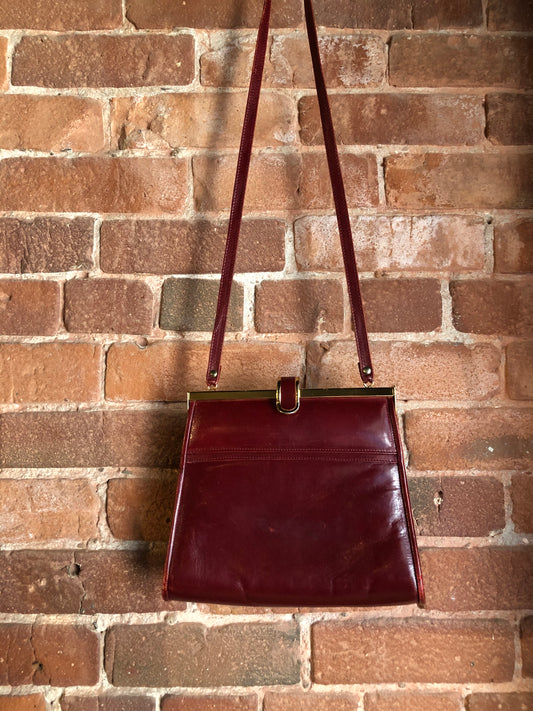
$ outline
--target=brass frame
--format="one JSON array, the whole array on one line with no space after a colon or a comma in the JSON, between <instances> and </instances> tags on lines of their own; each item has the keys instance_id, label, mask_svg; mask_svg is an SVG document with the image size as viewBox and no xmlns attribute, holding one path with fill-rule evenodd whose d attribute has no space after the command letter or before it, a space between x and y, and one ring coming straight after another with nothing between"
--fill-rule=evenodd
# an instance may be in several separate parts
<instances>
[{"instance_id":1,"label":"brass frame","mask_svg":"<svg viewBox=\"0 0 533 711\"><path fill-rule=\"evenodd\" d=\"M375 387L369 388L363 387L361 388L308 389L300 389L300 398L321 397L328 397L332 398L345 397L356 397L395 396L395 387ZM209 390L211 391L196 391L187 393L187 407L190 401L223 400L271 399L276 400L277 390L221 391Z\"/></svg>"}]
</instances>

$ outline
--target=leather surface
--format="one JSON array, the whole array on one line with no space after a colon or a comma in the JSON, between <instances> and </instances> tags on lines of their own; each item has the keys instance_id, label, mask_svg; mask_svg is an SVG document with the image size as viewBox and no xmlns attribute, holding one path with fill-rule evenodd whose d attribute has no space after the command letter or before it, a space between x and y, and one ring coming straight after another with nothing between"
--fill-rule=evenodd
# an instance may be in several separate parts
<instances>
[{"instance_id":1,"label":"leather surface","mask_svg":"<svg viewBox=\"0 0 533 711\"><path fill-rule=\"evenodd\" d=\"M228 310L248 175L268 36L271 0L265 0L258 32L239 151L218 297L215 321L212 336L206 379L208 387L216 387L220 377L221 369L220 365ZM348 292L359 359L359 372L363 383L372 383L374 378L369 347L347 203L327 92L321 64L316 27L311 0L304 0L306 25L318 99L326 153L337 219Z\"/></svg>"},{"instance_id":2,"label":"leather surface","mask_svg":"<svg viewBox=\"0 0 533 711\"><path fill-rule=\"evenodd\" d=\"M191 402L173 525L164 578L165 598L232 604L285 605L289 606L382 605L421 602L423 597L420 569L392 397L303 397L298 412L289 415L277 412L275 399L199 401Z\"/></svg>"}]
</instances>

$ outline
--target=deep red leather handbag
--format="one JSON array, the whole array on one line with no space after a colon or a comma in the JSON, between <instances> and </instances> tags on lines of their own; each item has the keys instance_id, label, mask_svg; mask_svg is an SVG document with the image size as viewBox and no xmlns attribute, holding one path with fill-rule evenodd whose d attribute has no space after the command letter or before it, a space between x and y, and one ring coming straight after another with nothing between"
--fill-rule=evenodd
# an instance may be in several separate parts
<instances>
[{"instance_id":1,"label":"deep red leather handbag","mask_svg":"<svg viewBox=\"0 0 533 711\"><path fill-rule=\"evenodd\" d=\"M174 516L165 569L163 589L164 598L214 603L277 606L370 606L424 602L423 585L392 389L368 387L336 390L300 389L297 378L281 378L273 391L215 392L220 374L220 363L268 35L271 0L265 0L257 41L239 155L207 375L208 392L188 393L188 415ZM305 0L306 21L359 358L359 370L364 386L372 386L373 375L345 194L320 58L311 0Z\"/></svg>"}]
</instances>

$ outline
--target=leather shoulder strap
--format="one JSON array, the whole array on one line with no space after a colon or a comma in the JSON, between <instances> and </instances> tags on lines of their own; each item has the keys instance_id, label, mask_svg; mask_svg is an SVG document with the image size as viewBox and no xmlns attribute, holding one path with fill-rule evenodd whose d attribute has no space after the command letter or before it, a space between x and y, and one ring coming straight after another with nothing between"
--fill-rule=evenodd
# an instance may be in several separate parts
<instances>
[{"instance_id":1,"label":"leather shoulder strap","mask_svg":"<svg viewBox=\"0 0 533 711\"><path fill-rule=\"evenodd\" d=\"M225 251L222 268L215 322L212 335L206 382L209 387L216 387L220 376L220 366L231 288L233 277L254 133L268 38L271 4L271 0L265 0L258 32L236 170ZM316 27L311 0L304 0L306 25L314 73L329 171L336 212L353 323L359 358L359 370L362 381L366 384L373 383L373 373L371 361L349 216L344 187L326 87L321 65Z\"/></svg>"}]
</instances>

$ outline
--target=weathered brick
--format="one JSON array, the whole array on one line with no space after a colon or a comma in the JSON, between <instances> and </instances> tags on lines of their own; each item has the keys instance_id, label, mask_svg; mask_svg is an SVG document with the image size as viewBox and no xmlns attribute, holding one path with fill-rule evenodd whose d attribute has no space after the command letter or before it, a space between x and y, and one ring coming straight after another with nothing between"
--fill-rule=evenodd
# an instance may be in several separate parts
<instances>
[{"instance_id":1,"label":"weathered brick","mask_svg":"<svg viewBox=\"0 0 533 711\"><path fill-rule=\"evenodd\" d=\"M89 344L75 343L47 343L31 345L2 343L0 347L0 402L13 403L76 402L89 402L98 400L100 396L101 347Z\"/></svg>"},{"instance_id":2,"label":"weathered brick","mask_svg":"<svg viewBox=\"0 0 533 711\"><path fill-rule=\"evenodd\" d=\"M164 341L151 344L142 350L133 344L113 344L109 350L107 360L106 397L111 400L169 401L184 400L188 391L205 389L205 374L207 366L209 347L207 343L177 341L171 342ZM299 345L255 343L228 343L224 346L221 371L221 382L225 389L237 389L274 388L279 376L302 375L303 351Z\"/></svg>"},{"instance_id":3,"label":"weathered brick","mask_svg":"<svg viewBox=\"0 0 533 711\"><path fill-rule=\"evenodd\" d=\"M428 609L455 611L521 609L531 609L533 598L533 550L531 546L513 547L500 546L494 547L442 549L444 548L427 549L422 551L422 565L426 589L426 605Z\"/></svg>"},{"instance_id":4,"label":"weathered brick","mask_svg":"<svg viewBox=\"0 0 533 711\"><path fill-rule=\"evenodd\" d=\"M495 271L503 273L533 273L533 219L524 218L501 224L496 224L494 231L494 249Z\"/></svg>"},{"instance_id":5,"label":"weathered brick","mask_svg":"<svg viewBox=\"0 0 533 711\"><path fill-rule=\"evenodd\" d=\"M452 297L452 317L455 328L461 332L474 333L525 336L530 335L533 324L533 281L501 281L477 280L453 281L449 284Z\"/></svg>"},{"instance_id":6,"label":"weathered brick","mask_svg":"<svg viewBox=\"0 0 533 711\"><path fill-rule=\"evenodd\" d=\"M406 413L406 437L412 465L418 469L441 470L465 470L476 468L485 470L500 469L518 469L529 466L531 445L530 441L533 424L533 410L523 409L515 410L508 408L470 409L419 410Z\"/></svg>"},{"instance_id":7,"label":"weathered brick","mask_svg":"<svg viewBox=\"0 0 533 711\"><path fill-rule=\"evenodd\" d=\"M257 697L253 695L239 696L228 696L216 695L208 696L204 695L200 696L181 695L179 696L167 696L163 697L161 705L161 711L256 711L258 704Z\"/></svg>"},{"instance_id":8,"label":"weathered brick","mask_svg":"<svg viewBox=\"0 0 533 711\"><path fill-rule=\"evenodd\" d=\"M393 36L391 41L389 67L391 84L395 86L428 86L439 87L444 86L463 87L482 86L514 88L532 88L531 39L525 36L423 33L414 35L402 33Z\"/></svg>"},{"instance_id":9,"label":"weathered brick","mask_svg":"<svg viewBox=\"0 0 533 711\"><path fill-rule=\"evenodd\" d=\"M0 704L3 711L47 711L47 707L45 697L40 694L31 694L27 695L7 696L4 695L0 696Z\"/></svg>"},{"instance_id":10,"label":"weathered brick","mask_svg":"<svg viewBox=\"0 0 533 711\"><path fill-rule=\"evenodd\" d=\"M391 207L409 209L428 208L433 209L437 207L456 209L461 208L487 209L492 208L533 208L533 161L530 154L501 151L497 153L473 153L398 155L385 158L385 178L387 201Z\"/></svg>"},{"instance_id":11,"label":"weathered brick","mask_svg":"<svg viewBox=\"0 0 533 711\"><path fill-rule=\"evenodd\" d=\"M97 152L103 149L105 145L102 110L102 104L96 100L70 96L39 96L5 95L0 97L0 148L8 150L29 150L58 152L64 150L88 152Z\"/></svg>"},{"instance_id":12,"label":"weathered brick","mask_svg":"<svg viewBox=\"0 0 533 711\"><path fill-rule=\"evenodd\" d=\"M28 220L4 217L0 219L0 272L7 273L58 272L89 269L94 265L92 256L94 223L92 219L83 217L73 219L53 217L37 217Z\"/></svg>"},{"instance_id":13,"label":"weathered brick","mask_svg":"<svg viewBox=\"0 0 533 711\"><path fill-rule=\"evenodd\" d=\"M149 286L141 281L114 279L77 279L68 281L65 285L65 311L64 315L66 328L71 332L127 333L134 334L150 333L153 325L153 297Z\"/></svg>"},{"instance_id":14,"label":"weathered brick","mask_svg":"<svg viewBox=\"0 0 533 711\"><path fill-rule=\"evenodd\" d=\"M433 271L469 271L482 269L484 261L483 241L484 221L477 217L453 215L386 216L361 215L351 217L354 246L360 271L414 270ZM321 216L306 216L295 221L295 249L298 268L304 270L344 271L336 215Z\"/></svg>"},{"instance_id":15,"label":"weathered brick","mask_svg":"<svg viewBox=\"0 0 533 711\"><path fill-rule=\"evenodd\" d=\"M522 655L522 673L524 677L533 677L533 616L530 616L523 619L520 626L521 649Z\"/></svg>"},{"instance_id":16,"label":"weathered brick","mask_svg":"<svg viewBox=\"0 0 533 711\"><path fill-rule=\"evenodd\" d=\"M460 695L454 693L408 692L402 691L398 692L378 691L366 694L364 707L365 711L427 711L429 708L432 711L460 711L462 707Z\"/></svg>"},{"instance_id":17,"label":"weathered brick","mask_svg":"<svg viewBox=\"0 0 533 711\"><path fill-rule=\"evenodd\" d=\"M8 40L4 37L0 37L0 89L5 88L7 83L7 60Z\"/></svg>"},{"instance_id":18,"label":"weathered brick","mask_svg":"<svg viewBox=\"0 0 533 711\"><path fill-rule=\"evenodd\" d=\"M261 3L256 3L237 5L230 0L221 0L215 4L198 3L194 2L177 3L172 0L153 0L149 3L139 0L127 0L126 17L139 29L172 29L178 27L192 27L204 29L250 27L255 28L259 23L261 12ZM302 16L300 3L296 0L286 0L281 5L272 7L271 21L272 27L293 27L301 22Z\"/></svg>"},{"instance_id":19,"label":"weathered brick","mask_svg":"<svg viewBox=\"0 0 533 711\"><path fill-rule=\"evenodd\" d=\"M317 684L349 684L414 682L429 683L471 683L512 681L514 667L514 638L512 628L507 622L498 620L426 620L406 619L400 621L388 620L319 622L312 626L312 677Z\"/></svg>"},{"instance_id":20,"label":"weathered brick","mask_svg":"<svg viewBox=\"0 0 533 711\"><path fill-rule=\"evenodd\" d=\"M112 412L102 411L80 412L34 412L8 413L0 415L0 467L72 467L127 466L176 467L179 463L179 456L185 421L185 413L181 406L178 410L166 411Z\"/></svg>"},{"instance_id":21,"label":"weathered brick","mask_svg":"<svg viewBox=\"0 0 533 711\"><path fill-rule=\"evenodd\" d=\"M264 698L263 707L263 711L352 711L357 708L358 700L358 696L341 692L329 693L292 693L288 692L284 693L274 692L267 691Z\"/></svg>"},{"instance_id":22,"label":"weathered brick","mask_svg":"<svg viewBox=\"0 0 533 711\"><path fill-rule=\"evenodd\" d=\"M100 647L97 634L86 627L73 625L19 624L1 624L0 629L0 684L5 685L18 686L27 684L61 686L93 685L98 682Z\"/></svg>"},{"instance_id":23,"label":"weathered brick","mask_svg":"<svg viewBox=\"0 0 533 711\"><path fill-rule=\"evenodd\" d=\"M487 122L487 137L493 143L499 145L525 145L533 143L533 97L529 95L501 93L503 94L489 94L486 98Z\"/></svg>"},{"instance_id":24,"label":"weathered brick","mask_svg":"<svg viewBox=\"0 0 533 711\"><path fill-rule=\"evenodd\" d=\"M526 692L500 693L475 693L466 697L466 707L467 711L526 711L533 706L533 693L525 691Z\"/></svg>"},{"instance_id":25,"label":"weathered brick","mask_svg":"<svg viewBox=\"0 0 533 711\"><path fill-rule=\"evenodd\" d=\"M301 332L309 333L320 332L338 332L343 330L344 311L342 286L338 280L308 280L263 281L256 287L255 300L255 326L258 332L292 333Z\"/></svg>"},{"instance_id":26,"label":"weathered brick","mask_svg":"<svg viewBox=\"0 0 533 711\"><path fill-rule=\"evenodd\" d=\"M487 19L488 29L493 31L504 30L510 30L525 31L533 29L533 16L531 0L499 0L488 0L487 9Z\"/></svg>"},{"instance_id":27,"label":"weathered brick","mask_svg":"<svg viewBox=\"0 0 533 711\"><path fill-rule=\"evenodd\" d=\"M219 288L219 280L205 279L184 279L170 278L165 280L162 288L161 307L159 321L160 329L176 331L211 331L214 324ZM230 332L241 331L243 327L243 309L244 287L235 281L232 285L226 327L226 331Z\"/></svg>"},{"instance_id":28,"label":"weathered brick","mask_svg":"<svg viewBox=\"0 0 533 711\"><path fill-rule=\"evenodd\" d=\"M52 614L117 614L129 612L145 613L170 609L181 610L186 606L182 603L164 603L161 594L161 573L164 563L164 551L154 552L139 550L135 551L21 550L2 552L0 558L2 563L3 591L0 601L0 609L3 613Z\"/></svg>"},{"instance_id":29,"label":"weathered brick","mask_svg":"<svg viewBox=\"0 0 533 711\"><path fill-rule=\"evenodd\" d=\"M71 212L134 213L155 214L182 212L187 194L187 159L136 157L125 158L107 157L82 157L71 159L62 157L44 158L32 158L20 157L0 160L0 182L10 188L0 193L0 211L25 211L31 208L35 212Z\"/></svg>"},{"instance_id":30,"label":"weathered brick","mask_svg":"<svg viewBox=\"0 0 533 711\"><path fill-rule=\"evenodd\" d=\"M245 204L245 211L323 209L332 207L333 203L327 164L322 155L310 154L272 154L252 155ZM236 165L236 156L232 155L213 156L196 156L193 160L195 208L200 212L226 210L230 208ZM353 207L367 207L378 204L376 157L365 155L343 154L341 158L348 202Z\"/></svg>"},{"instance_id":31,"label":"weathered brick","mask_svg":"<svg viewBox=\"0 0 533 711\"><path fill-rule=\"evenodd\" d=\"M420 332L431 331L440 327L442 318L442 301L440 291L440 283L435 279L392 279L383 278L377 279L363 280L361 284L367 328L371 332Z\"/></svg>"},{"instance_id":32,"label":"weathered brick","mask_svg":"<svg viewBox=\"0 0 533 711\"><path fill-rule=\"evenodd\" d=\"M82 87L125 87L163 85L187 85L194 79L194 40L191 34L165 36L160 34L134 35L115 35L65 34L28 36L23 37L15 48L13 57L12 80L13 85L37 86L55 88Z\"/></svg>"},{"instance_id":33,"label":"weathered brick","mask_svg":"<svg viewBox=\"0 0 533 711\"><path fill-rule=\"evenodd\" d=\"M141 686L190 686L197 687L273 685L280 684L297 684L299 680L299 634L297 625L288 622L277 624L232 624L224 626L206 627L200 624L188 623L173 625L117 625L109 630L106 637L105 666L108 677L113 685L130 687ZM166 651L169 647L174 651L170 657Z\"/></svg>"},{"instance_id":34,"label":"weathered brick","mask_svg":"<svg viewBox=\"0 0 533 711\"><path fill-rule=\"evenodd\" d=\"M168 152L173 148L192 147L207 148L211 150L239 146L247 94L243 93L175 94L168 93L149 97L127 97L114 99L112 103L112 128L114 144L121 149L153 147ZM295 103L290 96L279 93L262 93L258 110L257 124L254 135L254 146L281 146L295 144L299 138Z\"/></svg>"},{"instance_id":35,"label":"weathered brick","mask_svg":"<svg viewBox=\"0 0 533 711\"><path fill-rule=\"evenodd\" d=\"M376 381L384 386L394 385L399 399L433 400L438 399L488 399L499 392L500 352L491 345L481 344L471 346L449 343L374 342L370 346ZM307 360L307 386L330 388L359 386L360 380L357 366L358 358L356 351L355 340L350 341L312 342L308 345Z\"/></svg>"},{"instance_id":36,"label":"weathered brick","mask_svg":"<svg viewBox=\"0 0 533 711\"><path fill-rule=\"evenodd\" d=\"M361 144L416 144L453 145L474 145L483 141L485 120L481 98L457 95L421 94L404 93L400 94L335 94L330 97L330 101L336 138L340 145ZM299 103L299 112L302 143L309 145L324 144L318 102L314 96L304 96Z\"/></svg>"},{"instance_id":37,"label":"weathered brick","mask_svg":"<svg viewBox=\"0 0 533 711\"><path fill-rule=\"evenodd\" d=\"M103 695L91 697L69 696L63 695L61 698L61 711L154 711L155 707L155 699L145 696L131 696L133 695L121 696L112 695L106 696Z\"/></svg>"},{"instance_id":38,"label":"weathered brick","mask_svg":"<svg viewBox=\"0 0 533 711\"><path fill-rule=\"evenodd\" d=\"M533 399L533 342L512 342L507 346L506 367L506 372L507 390L508 394L511 399L524 400Z\"/></svg>"},{"instance_id":39,"label":"weathered brick","mask_svg":"<svg viewBox=\"0 0 533 711\"><path fill-rule=\"evenodd\" d=\"M184 221L180 220L105 220L101 227L101 241L100 264L104 272L131 273L188 274L220 272L227 232L227 222L210 222L203 220ZM282 220L266 219L245 219L242 223L235 272L281 271L285 263L285 224Z\"/></svg>"},{"instance_id":40,"label":"weathered brick","mask_svg":"<svg viewBox=\"0 0 533 711\"><path fill-rule=\"evenodd\" d=\"M4 542L29 542L66 539L84 541L97 535L97 527L100 504L94 484L82 479L40 479L22 480L0 479L0 534Z\"/></svg>"},{"instance_id":41,"label":"weathered brick","mask_svg":"<svg viewBox=\"0 0 533 711\"><path fill-rule=\"evenodd\" d=\"M36 280L21 281L11 280L0 280L0 333L8 335L54 335L59 327L60 315L60 288L58 283L52 281Z\"/></svg>"},{"instance_id":42,"label":"weathered brick","mask_svg":"<svg viewBox=\"0 0 533 711\"><path fill-rule=\"evenodd\" d=\"M18 0L12 3L3 3L0 9L0 29L41 29L58 31L73 30L97 30L118 28L122 23L122 8L120 0L64 0L52 0L48 2L41 0Z\"/></svg>"},{"instance_id":43,"label":"weathered brick","mask_svg":"<svg viewBox=\"0 0 533 711\"><path fill-rule=\"evenodd\" d=\"M172 515L177 485L177 477L162 473L161 477L153 478L119 478L111 479L108 484L106 510L108 525L114 537L123 540L164 541L169 539Z\"/></svg>"},{"instance_id":44,"label":"weathered brick","mask_svg":"<svg viewBox=\"0 0 533 711\"><path fill-rule=\"evenodd\" d=\"M377 3L372 0L338 0L334 3L324 0L315 0L314 4L317 23L329 27L351 27L375 29L428 29L467 28L480 26L483 20L481 0L454 0L437 4L423 0L408 2L404 0L390 0L386 3Z\"/></svg>"},{"instance_id":45,"label":"weathered brick","mask_svg":"<svg viewBox=\"0 0 533 711\"><path fill-rule=\"evenodd\" d=\"M478 476L470 477L445 476L441 477L418 477L409 479L409 488L413 513L415 520L418 534L424 536L448 536L487 537L503 530L505 523L505 515L503 485L495 478Z\"/></svg>"},{"instance_id":46,"label":"weathered brick","mask_svg":"<svg viewBox=\"0 0 533 711\"><path fill-rule=\"evenodd\" d=\"M516 531L520 533L533 533L533 475L526 473L518 473L512 476L511 494L513 507L512 518L514 525Z\"/></svg>"}]
</instances>

